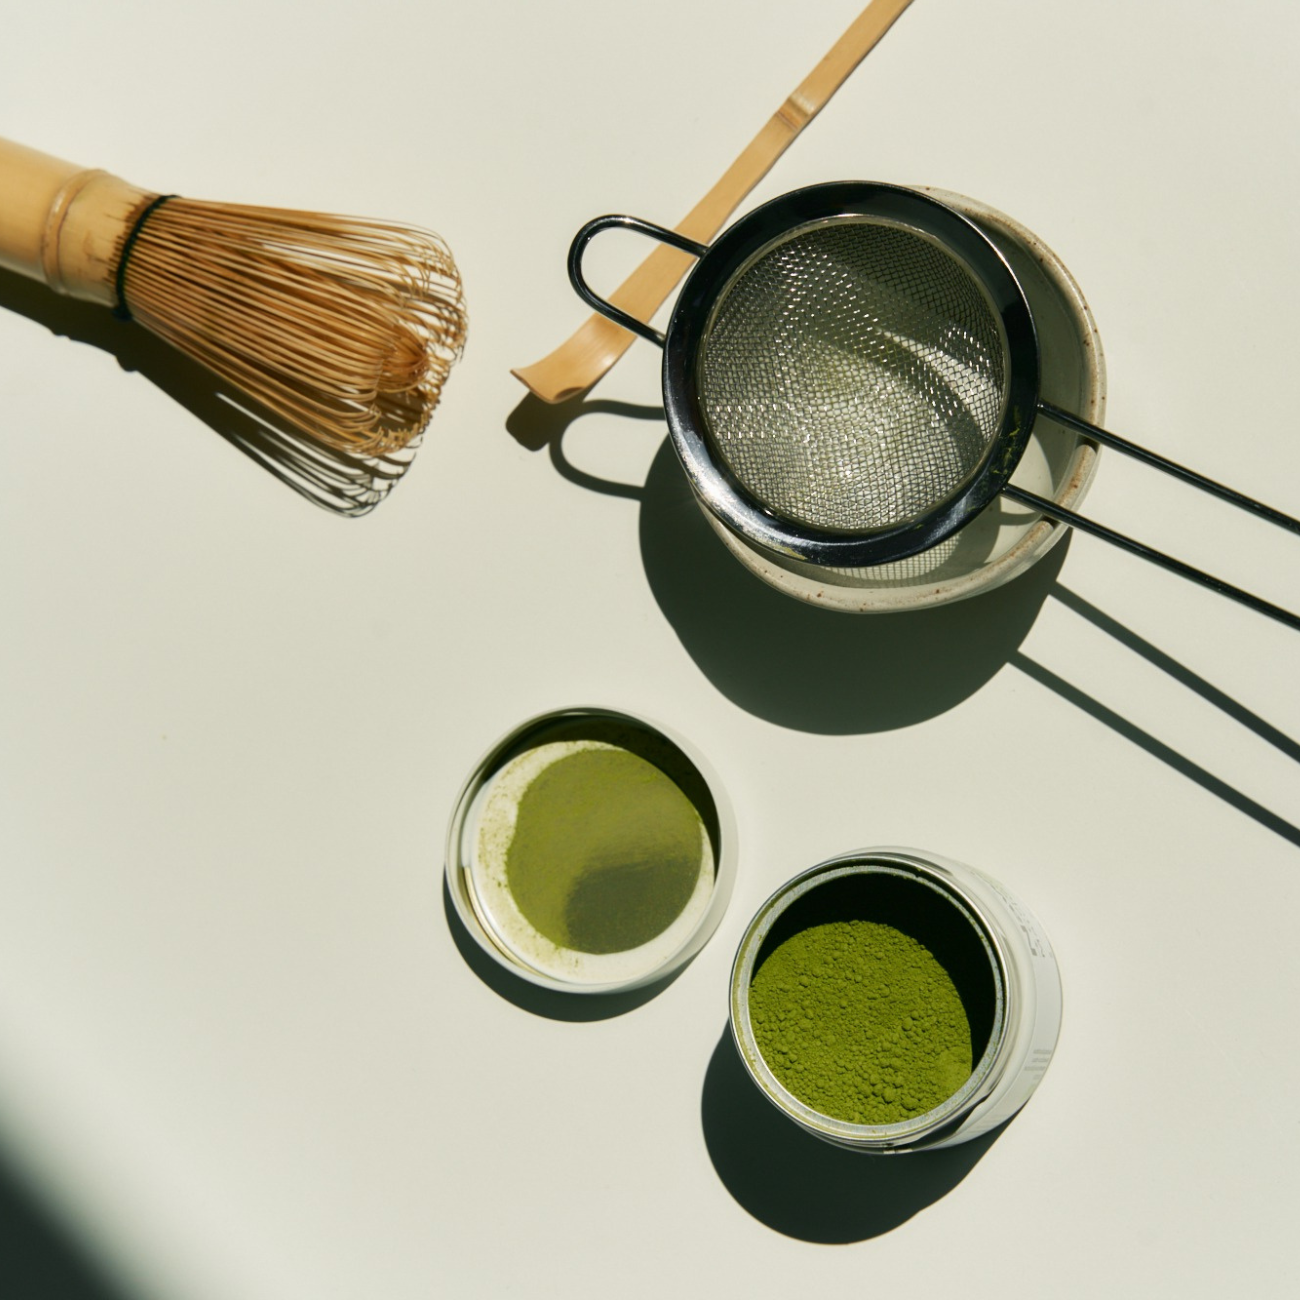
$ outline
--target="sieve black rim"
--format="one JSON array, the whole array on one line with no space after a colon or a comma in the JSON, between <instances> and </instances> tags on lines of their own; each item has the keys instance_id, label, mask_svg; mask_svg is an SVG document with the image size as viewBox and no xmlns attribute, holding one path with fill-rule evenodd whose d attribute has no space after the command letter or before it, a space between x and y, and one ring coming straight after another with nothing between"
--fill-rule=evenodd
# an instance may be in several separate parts
<instances>
[{"instance_id":1,"label":"sieve black rim","mask_svg":"<svg viewBox=\"0 0 1300 1300\"><path fill-rule=\"evenodd\" d=\"M1018 280L996 246L965 216L929 196L904 187L874 182L834 182L800 189L768 202L734 224L710 246L693 270L676 303L665 338L663 366L664 407L672 441L697 496L713 515L748 541L773 552L824 566L851 567L888 563L927 550L955 532L995 498L1015 471L1033 428L1039 389L1039 351L1032 315ZM853 216L881 219L935 240L964 265L984 290L1003 327L1007 345L1008 388L1000 427L978 467L958 489L921 517L882 529L851 532L816 528L773 509L746 490L715 449L703 409L696 377L700 350L715 306L736 275L764 248L804 225Z\"/></svg>"}]
</instances>

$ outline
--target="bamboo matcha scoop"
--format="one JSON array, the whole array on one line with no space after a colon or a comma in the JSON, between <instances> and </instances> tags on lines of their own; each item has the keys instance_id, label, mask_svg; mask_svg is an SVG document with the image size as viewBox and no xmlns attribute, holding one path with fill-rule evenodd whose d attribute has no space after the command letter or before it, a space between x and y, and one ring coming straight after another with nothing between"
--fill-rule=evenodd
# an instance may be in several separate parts
<instances>
[{"instance_id":1,"label":"bamboo matcha scoop","mask_svg":"<svg viewBox=\"0 0 1300 1300\"><path fill-rule=\"evenodd\" d=\"M710 241L741 202L907 8L912 0L872 0L798 88L792 93L711 190L675 228L681 234L702 244ZM633 334L595 313L566 342L538 362L511 372L536 396L549 403L559 403L587 391L616 363L633 341ZM610 302L641 321L648 322L690 266L690 254L662 244L651 252L633 274L608 297Z\"/></svg>"}]
</instances>

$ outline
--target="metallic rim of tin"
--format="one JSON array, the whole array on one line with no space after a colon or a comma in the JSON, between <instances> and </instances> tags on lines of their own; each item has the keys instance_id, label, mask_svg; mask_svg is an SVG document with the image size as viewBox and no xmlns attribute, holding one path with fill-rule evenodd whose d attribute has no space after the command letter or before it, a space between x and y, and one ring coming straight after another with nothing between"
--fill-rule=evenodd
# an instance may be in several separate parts
<instances>
[{"instance_id":1,"label":"metallic rim of tin","mask_svg":"<svg viewBox=\"0 0 1300 1300\"><path fill-rule=\"evenodd\" d=\"M994 1075L1007 1034L1007 959L978 903L921 857L866 849L828 860L798 875L772 894L756 912L738 947L730 982L730 1026L741 1061L761 1092L778 1109L810 1132L844 1146L883 1151L905 1147L922 1138L934 1139L954 1130L981 1099L981 1088ZM866 874L890 874L931 889L964 916L980 940L988 956L995 995L994 1015L987 1045L964 1085L937 1107L914 1118L887 1125L858 1124L825 1115L798 1099L778 1081L759 1050L750 1020L748 991L753 979L756 959L772 926L791 905L811 891L837 879Z\"/></svg>"},{"instance_id":2,"label":"metallic rim of tin","mask_svg":"<svg viewBox=\"0 0 1300 1300\"><path fill-rule=\"evenodd\" d=\"M726 907L734 879L733 861L735 836L734 816L718 778L705 759L678 734L651 720L614 709L592 706L575 706L546 712L530 717L498 740L474 765L455 802L445 844L445 881L455 911L473 941L498 965L527 982L555 991L585 995L624 992L651 984L673 973L702 947L715 930ZM640 731L669 745L699 778L714 807L699 812L714 843L714 883L708 906L689 936L654 971L644 977L600 983L571 982L532 967L500 940L483 912L470 877L470 859L463 843L470 828L467 821L476 797L509 758L527 742L558 726L586 721L610 723Z\"/></svg>"}]
</instances>

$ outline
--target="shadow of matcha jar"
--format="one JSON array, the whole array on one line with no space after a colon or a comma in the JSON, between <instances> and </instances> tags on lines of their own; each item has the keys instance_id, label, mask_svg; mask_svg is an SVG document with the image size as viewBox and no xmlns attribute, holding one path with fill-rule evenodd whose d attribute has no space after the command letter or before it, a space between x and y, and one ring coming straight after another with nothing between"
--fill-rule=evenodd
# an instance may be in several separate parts
<instances>
[{"instance_id":1,"label":"shadow of matcha jar","mask_svg":"<svg viewBox=\"0 0 1300 1300\"><path fill-rule=\"evenodd\" d=\"M758 1088L786 1115L814 1135L844 1147L865 1152L895 1153L948 1146L986 1133L1016 1114L1036 1087L1054 1051L1061 1019L1061 986L1055 956L1040 926L1026 908L997 882L964 864L907 849L882 848L858 851L827 861L787 883L761 906L741 942L732 972L730 1022L741 1059Z\"/></svg>"}]
</instances>

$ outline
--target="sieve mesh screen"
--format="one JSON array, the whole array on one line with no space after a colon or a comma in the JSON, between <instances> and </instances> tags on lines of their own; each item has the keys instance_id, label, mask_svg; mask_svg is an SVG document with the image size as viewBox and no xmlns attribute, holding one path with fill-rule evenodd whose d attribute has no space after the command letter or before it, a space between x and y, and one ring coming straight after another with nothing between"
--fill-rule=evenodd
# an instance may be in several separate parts
<instances>
[{"instance_id":1,"label":"sieve mesh screen","mask_svg":"<svg viewBox=\"0 0 1300 1300\"><path fill-rule=\"evenodd\" d=\"M814 528L864 533L912 521L936 509L971 478L1000 431L1006 397L1005 341L1000 321L979 285L961 262L916 232L869 219L845 218L803 229L759 253L722 292L701 344L697 380L704 419L719 457L752 495L779 513Z\"/></svg>"}]
</instances>

